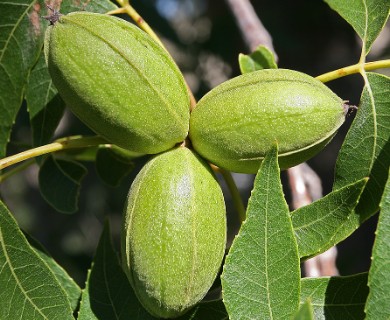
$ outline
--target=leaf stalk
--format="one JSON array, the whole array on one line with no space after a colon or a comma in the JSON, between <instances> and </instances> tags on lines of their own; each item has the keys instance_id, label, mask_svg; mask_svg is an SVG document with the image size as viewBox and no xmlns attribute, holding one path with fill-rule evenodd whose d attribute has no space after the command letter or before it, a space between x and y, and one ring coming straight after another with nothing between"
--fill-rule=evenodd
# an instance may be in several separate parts
<instances>
[{"instance_id":1,"label":"leaf stalk","mask_svg":"<svg viewBox=\"0 0 390 320\"><path fill-rule=\"evenodd\" d=\"M359 63L349 66L338 69L321 75L316 77L319 80L324 83L327 82L349 75L355 74L357 73L361 73L362 70L369 71L370 71L383 68L390 68L390 59L385 59L387 60L382 60L371 62L363 63Z\"/></svg>"}]
</instances>

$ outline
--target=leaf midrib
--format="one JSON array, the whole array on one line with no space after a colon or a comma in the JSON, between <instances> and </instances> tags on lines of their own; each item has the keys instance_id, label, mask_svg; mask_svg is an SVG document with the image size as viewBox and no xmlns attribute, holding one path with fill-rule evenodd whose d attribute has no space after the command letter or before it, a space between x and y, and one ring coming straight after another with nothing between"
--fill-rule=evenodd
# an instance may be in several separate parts
<instances>
[{"instance_id":1,"label":"leaf midrib","mask_svg":"<svg viewBox=\"0 0 390 320\"><path fill-rule=\"evenodd\" d=\"M38 306L33 302L23 287L17 276L14 271L12 263L7 252L7 250L4 241L3 234L1 226L0 227L0 241L4 254L4 256L8 265L12 275L17 285L26 298L30 303L38 312L44 319L48 319L49 320L42 312ZM34 254L36 253L31 253Z\"/></svg>"}]
</instances>

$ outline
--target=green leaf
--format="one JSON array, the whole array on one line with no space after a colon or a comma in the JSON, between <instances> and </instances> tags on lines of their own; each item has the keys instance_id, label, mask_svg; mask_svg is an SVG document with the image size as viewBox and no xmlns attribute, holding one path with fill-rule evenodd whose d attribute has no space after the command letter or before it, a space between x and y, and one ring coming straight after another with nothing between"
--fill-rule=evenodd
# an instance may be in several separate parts
<instances>
[{"instance_id":1,"label":"green leaf","mask_svg":"<svg viewBox=\"0 0 390 320\"><path fill-rule=\"evenodd\" d=\"M266 47L261 45L255 51L248 55L243 54L239 54L239 63L240 69L242 74L252 72L258 70L266 69L277 68L277 64L274 56L272 52Z\"/></svg>"},{"instance_id":2,"label":"green leaf","mask_svg":"<svg viewBox=\"0 0 390 320\"><path fill-rule=\"evenodd\" d=\"M368 294L367 279L367 273L357 274L357 275L342 277L305 278L301 280L301 304L305 303L310 298L314 311L314 319L318 320L327 319L357 320L364 319L364 305Z\"/></svg>"},{"instance_id":3,"label":"green leaf","mask_svg":"<svg viewBox=\"0 0 390 320\"><path fill-rule=\"evenodd\" d=\"M375 117L375 131L371 133L375 136L375 153L371 155L372 163L368 183L361 197L359 204L356 208L356 212L360 217L363 222L379 210L379 205L386 182L388 169L390 166L390 84L390 78L386 76L374 73L367 73L368 82L366 87L369 92L371 103ZM359 166L360 162L356 163L349 164Z\"/></svg>"},{"instance_id":4,"label":"green leaf","mask_svg":"<svg viewBox=\"0 0 390 320\"><path fill-rule=\"evenodd\" d=\"M302 304L301 304L300 308L294 318L294 320L314 320L313 307L310 299L308 299Z\"/></svg>"},{"instance_id":5,"label":"green leaf","mask_svg":"<svg viewBox=\"0 0 390 320\"><path fill-rule=\"evenodd\" d=\"M390 172L380 206L381 210L380 212L377 226L375 242L373 248L371 265L368 278L368 284L370 289L366 305L367 320L371 320L390 319L390 235Z\"/></svg>"},{"instance_id":6,"label":"green leaf","mask_svg":"<svg viewBox=\"0 0 390 320\"><path fill-rule=\"evenodd\" d=\"M114 3L109 0L102 0L84 1L64 0L59 4L61 4L60 8L53 8L59 10L62 14L66 14L75 11L86 11L100 13L105 13L112 10L116 9L118 7Z\"/></svg>"},{"instance_id":7,"label":"green leaf","mask_svg":"<svg viewBox=\"0 0 390 320\"><path fill-rule=\"evenodd\" d=\"M99 148L96 157L96 161L95 163L97 172L102 180L108 185L114 187L118 186L121 182L127 175L131 173L135 166L133 153L128 152L128 151L118 147L113 146L111 149L105 148Z\"/></svg>"},{"instance_id":8,"label":"green leaf","mask_svg":"<svg viewBox=\"0 0 390 320\"><path fill-rule=\"evenodd\" d=\"M129 282L118 261L117 255L112 246L109 231L109 226L107 222L103 231L96 253L93 264L88 276L86 287L83 292L78 320L84 320L86 319L91 320L96 319L151 320L156 319L147 313L138 301Z\"/></svg>"},{"instance_id":9,"label":"green leaf","mask_svg":"<svg viewBox=\"0 0 390 320\"><path fill-rule=\"evenodd\" d=\"M254 187L248 204L247 217L231 247L225 263L221 279L222 283L224 303L231 319L290 319L298 309L300 288L300 270L298 252L288 208L284 198L277 161L277 149L273 148L267 155L262 163L255 180Z\"/></svg>"},{"instance_id":10,"label":"green leaf","mask_svg":"<svg viewBox=\"0 0 390 320\"><path fill-rule=\"evenodd\" d=\"M50 319L64 319L68 320L73 319L72 310L67 297L64 291L49 267L31 247L18 227L16 222L5 206L0 201L0 310L0 319L23 319L27 320Z\"/></svg>"},{"instance_id":11,"label":"green leaf","mask_svg":"<svg viewBox=\"0 0 390 320\"><path fill-rule=\"evenodd\" d=\"M350 233L350 226L349 221L354 209L358 202L360 196L366 184L367 179L362 179L350 185L330 193L326 196L306 206L300 208L292 212L292 222L297 242L300 257L310 257L325 251L343 239L345 235Z\"/></svg>"},{"instance_id":12,"label":"green leaf","mask_svg":"<svg viewBox=\"0 0 390 320\"><path fill-rule=\"evenodd\" d=\"M77 205L81 181L87 172L86 168L77 162L58 159L54 159L51 155L44 160L39 172L39 184L41 193L45 200L58 211L64 213L73 213L79 209Z\"/></svg>"},{"instance_id":13,"label":"green leaf","mask_svg":"<svg viewBox=\"0 0 390 320\"><path fill-rule=\"evenodd\" d=\"M0 1L0 30L0 90L1 94L0 105L0 158L4 157L11 130L17 114L22 102L24 89L29 71L35 63L41 50L42 46L46 23L42 21L41 17L43 12L44 4L43 0L20 0L16 1Z\"/></svg>"},{"instance_id":14,"label":"green leaf","mask_svg":"<svg viewBox=\"0 0 390 320\"><path fill-rule=\"evenodd\" d=\"M24 235L31 246L39 256L46 264L50 269L65 292L71 305L73 311L75 311L78 306L80 298L81 293L81 289L75 282L67 273L50 255L45 249L37 240L26 234Z\"/></svg>"},{"instance_id":15,"label":"green leaf","mask_svg":"<svg viewBox=\"0 0 390 320\"><path fill-rule=\"evenodd\" d=\"M49 75L44 57L41 55L37 63L34 67L30 75L27 87L26 96L27 105L29 112L30 119L33 135L33 146L40 146L49 142L62 117L65 106L65 104L58 94Z\"/></svg>"},{"instance_id":16,"label":"green leaf","mask_svg":"<svg viewBox=\"0 0 390 320\"><path fill-rule=\"evenodd\" d=\"M176 319L179 320L228 320L229 318L226 310L222 300L216 300L210 301L202 302L198 304L192 309L184 315Z\"/></svg>"},{"instance_id":17,"label":"green leaf","mask_svg":"<svg viewBox=\"0 0 390 320\"><path fill-rule=\"evenodd\" d=\"M335 182L333 188L335 190L364 177L369 176L369 180L362 194L359 202L348 224L345 228L345 237L352 233L358 226L378 211L380 199L383 192L386 181L388 169L390 165L390 94L390 78L376 73L367 73L368 80L363 91L358 112L346 137L337 160L336 167Z\"/></svg>"},{"instance_id":18,"label":"green leaf","mask_svg":"<svg viewBox=\"0 0 390 320\"><path fill-rule=\"evenodd\" d=\"M388 0L324 0L331 8L340 14L354 29L362 40L365 47L363 54L367 55L373 43L383 28L389 16L390 4Z\"/></svg>"}]
</instances>

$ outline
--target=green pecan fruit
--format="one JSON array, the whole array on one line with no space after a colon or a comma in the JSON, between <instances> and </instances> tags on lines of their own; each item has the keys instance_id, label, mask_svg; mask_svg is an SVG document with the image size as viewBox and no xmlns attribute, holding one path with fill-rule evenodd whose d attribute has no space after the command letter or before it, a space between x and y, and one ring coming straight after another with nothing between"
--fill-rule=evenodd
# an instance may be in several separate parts
<instances>
[{"instance_id":1,"label":"green pecan fruit","mask_svg":"<svg viewBox=\"0 0 390 320\"><path fill-rule=\"evenodd\" d=\"M315 155L330 141L344 121L347 109L342 100L321 82L305 74L296 71L281 69L267 69L244 74L228 81L214 88L199 101L190 118L190 131L189 136L195 150L206 159L217 166L231 171L243 173L256 173L263 158L274 142L279 144L279 166L284 169L298 164L305 161Z\"/></svg>"},{"instance_id":2,"label":"green pecan fruit","mask_svg":"<svg viewBox=\"0 0 390 320\"><path fill-rule=\"evenodd\" d=\"M224 255L226 238L226 223L224 198L221 189L208 164L186 147L179 147L156 156L147 163L137 176L130 189L126 205L122 234L122 257L123 267L131 284L142 305L155 317L169 318L180 316L202 299L208 291L216 277Z\"/></svg>"},{"instance_id":3,"label":"green pecan fruit","mask_svg":"<svg viewBox=\"0 0 390 320\"><path fill-rule=\"evenodd\" d=\"M45 39L45 52L48 68L54 84L72 112L94 131L112 143L135 152L152 154L164 151L183 141L188 134L189 114L189 96L182 74L167 52L143 31L126 21L112 16L85 12L76 12L61 16L48 27Z\"/></svg>"}]
</instances>

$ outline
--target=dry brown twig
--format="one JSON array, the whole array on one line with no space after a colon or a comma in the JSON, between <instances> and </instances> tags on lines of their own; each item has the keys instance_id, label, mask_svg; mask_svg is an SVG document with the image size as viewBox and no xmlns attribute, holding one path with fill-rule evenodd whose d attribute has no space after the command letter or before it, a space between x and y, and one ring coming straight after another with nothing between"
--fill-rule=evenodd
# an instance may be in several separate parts
<instances>
[{"instance_id":1,"label":"dry brown twig","mask_svg":"<svg viewBox=\"0 0 390 320\"><path fill-rule=\"evenodd\" d=\"M272 43L272 38L267 30L264 26L254 10L254 9L249 0L226 0L234 16L238 26L242 34L244 40L250 51L254 51L259 45L263 45L268 47L274 54L277 61L277 56Z\"/></svg>"},{"instance_id":2,"label":"dry brown twig","mask_svg":"<svg viewBox=\"0 0 390 320\"><path fill-rule=\"evenodd\" d=\"M226 0L226 1L232 12L245 42L250 50L254 51L259 45L263 45L269 48L275 55L275 59L277 59L276 53L273 46L272 38L260 20L249 0ZM292 205L294 209L307 205L323 196L322 193L321 181L316 173L305 163L287 170L292 197ZM307 260L304 264L306 276L325 276L338 275L338 271L336 265L337 249L334 247L327 251L311 259Z\"/></svg>"}]
</instances>

